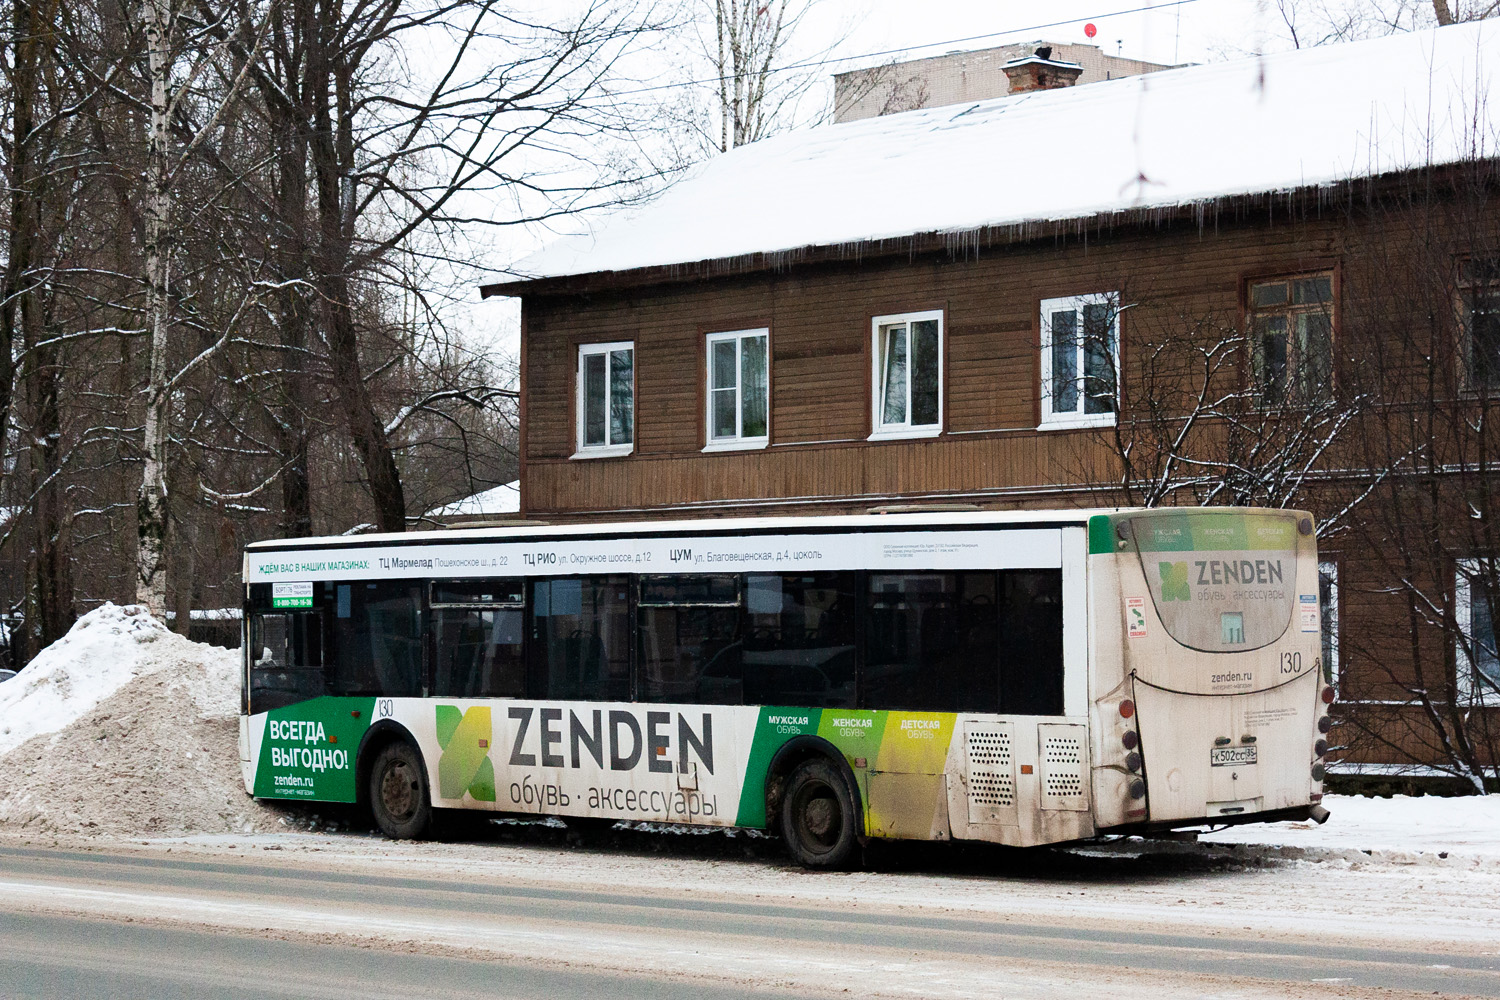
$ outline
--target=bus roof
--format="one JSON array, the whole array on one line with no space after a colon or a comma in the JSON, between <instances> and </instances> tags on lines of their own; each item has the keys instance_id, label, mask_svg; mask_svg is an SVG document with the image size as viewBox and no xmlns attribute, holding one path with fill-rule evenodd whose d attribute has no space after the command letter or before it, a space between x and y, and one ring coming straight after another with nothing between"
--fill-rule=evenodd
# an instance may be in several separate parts
<instances>
[{"instance_id":1,"label":"bus roof","mask_svg":"<svg viewBox=\"0 0 1500 1000\"><path fill-rule=\"evenodd\" d=\"M1118 513L1136 508L1079 508L1055 510L968 511L921 512L880 514L720 518L566 524L539 523L497 527L451 528L400 533L382 533L265 540L249 544L246 551L287 550L449 542L506 541L579 537L678 534L725 534L774 531L877 529L932 527L1085 525L1093 515Z\"/></svg>"}]
</instances>

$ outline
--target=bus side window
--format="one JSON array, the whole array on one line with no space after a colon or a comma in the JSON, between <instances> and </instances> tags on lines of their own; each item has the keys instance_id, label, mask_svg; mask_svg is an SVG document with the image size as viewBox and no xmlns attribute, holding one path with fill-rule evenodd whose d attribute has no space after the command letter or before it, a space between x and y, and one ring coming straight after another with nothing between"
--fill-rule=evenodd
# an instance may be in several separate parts
<instances>
[{"instance_id":1,"label":"bus side window","mask_svg":"<svg viewBox=\"0 0 1500 1000\"><path fill-rule=\"evenodd\" d=\"M747 704L851 709L856 706L856 577L852 571L776 575L748 574L745 579L746 630L743 657L745 700Z\"/></svg>"},{"instance_id":2,"label":"bus side window","mask_svg":"<svg viewBox=\"0 0 1500 1000\"><path fill-rule=\"evenodd\" d=\"M730 575L641 576L638 606L638 699L645 702L737 705L744 704L739 577Z\"/></svg>"},{"instance_id":3,"label":"bus side window","mask_svg":"<svg viewBox=\"0 0 1500 1000\"><path fill-rule=\"evenodd\" d=\"M414 582L355 583L338 585L332 631L333 647L328 667L328 693L335 695L369 695L391 697L419 697L423 687L423 646L421 585Z\"/></svg>"},{"instance_id":4,"label":"bus side window","mask_svg":"<svg viewBox=\"0 0 1500 1000\"><path fill-rule=\"evenodd\" d=\"M869 574L866 598L866 642L862 700L864 708L913 711L994 712L998 709L996 574L992 571Z\"/></svg>"},{"instance_id":5,"label":"bus side window","mask_svg":"<svg viewBox=\"0 0 1500 1000\"><path fill-rule=\"evenodd\" d=\"M484 580L432 584L431 603L436 638L433 695L458 698L521 697L526 694L525 666L522 654L523 609L521 599L521 580L498 581Z\"/></svg>"},{"instance_id":6,"label":"bus side window","mask_svg":"<svg viewBox=\"0 0 1500 1000\"><path fill-rule=\"evenodd\" d=\"M250 711L260 713L324 694L321 617L317 612L299 612L252 614L250 625Z\"/></svg>"},{"instance_id":7,"label":"bus side window","mask_svg":"<svg viewBox=\"0 0 1500 1000\"><path fill-rule=\"evenodd\" d=\"M1001 572L1001 633L1005 640L1002 644L1000 710L1008 714L1063 715L1062 570L1048 570L1007 570Z\"/></svg>"},{"instance_id":8,"label":"bus side window","mask_svg":"<svg viewBox=\"0 0 1500 1000\"><path fill-rule=\"evenodd\" d=\"M565 700L630 701L630 657L629 576L612 576L532 580L528 613L530 678L528 694L532 697Z\"/></svg>"}]
</instances>

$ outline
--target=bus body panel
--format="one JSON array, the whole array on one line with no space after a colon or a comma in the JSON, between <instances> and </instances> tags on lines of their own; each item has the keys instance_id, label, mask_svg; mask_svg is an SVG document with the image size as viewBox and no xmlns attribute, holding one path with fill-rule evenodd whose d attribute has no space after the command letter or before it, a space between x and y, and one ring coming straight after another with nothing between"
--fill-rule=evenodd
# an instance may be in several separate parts
<instances>
[{"instance_id":1,"label":"bus body panel","mask_svg":"<svg viewBox=\"0 0 1500 1000\"><path fill-rule=\"evenodd\" d=\"M766 773L778 749L799 736L816 736L833 744L852 769L864 808L865 836L938 841L955 837L1021 846L1090 837L1094 832L1088 804L1087 722L1083 719L764 707L616 704L587 705L511 700L329 698L316 699L245 719L247 759L242 761L247 792L261 798L354 802L359 740L371 724L395 723L415 743L426 765L433 806L498 812L766 828Z\"/></svg>"},{"instance_id":2,"label":"bus body panel","mask_svg":"<svg viewBox=\"0 0 1500 1000\"><path fill-rule=\"evenodd\" d=\"M1315 540L1298 526L1308 515L1295 511L1218 511L1143 511L1110 517L1108 538L1092 533L1095 659L1094 733L1099 762L1115 774L1095 773L1100 825L1230 818L1311 805L1319 785L1311 778L1321 689L1320 626ZM1145 799L1131 798L1125 732L1137 733ZM1172 537L1170 551L1141 540L1150 529ZM1119 706L1128 699L1135 714L1122 718ZM1221 648L1191 649L1184 640ZM1225 578L1223 564L1245 580ZM1261 636L1250 632L1260 617Z\"/></svg>"}]
</instances>

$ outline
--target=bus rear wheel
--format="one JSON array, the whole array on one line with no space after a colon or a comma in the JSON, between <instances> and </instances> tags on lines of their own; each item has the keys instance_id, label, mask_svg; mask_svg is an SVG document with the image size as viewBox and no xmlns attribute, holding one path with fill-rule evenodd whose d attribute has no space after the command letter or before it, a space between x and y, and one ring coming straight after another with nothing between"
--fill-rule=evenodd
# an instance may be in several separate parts
<instances>
[{"instance_id":1,"label":"bus rear wheel","mask_svg":"<svg viewBox=\"0 0 1500 1000\"><path fill-rule=\"evenodd\" d=\"M782 835L793 858L804 867L816 869L834 869L846 866L851 859L856 842L856 810L853 794L842 772L830 760L819 758L802 762L794 769L786 782L780 814Z\"/></svg>"},{"instance_id":2,"label":"bus rear wheel","mask_svg":"<svg viewBox=\"0 0 1500 1000\"><path fill-rule=\"evenodd\" d=\"M425 773L420 756L409 743L396 742L388 745L379 752L370 773L369 799L374 820L381 832L392 839L419 839L427 833L431 824L432 812Z\"/></svg>"}]
</instances>

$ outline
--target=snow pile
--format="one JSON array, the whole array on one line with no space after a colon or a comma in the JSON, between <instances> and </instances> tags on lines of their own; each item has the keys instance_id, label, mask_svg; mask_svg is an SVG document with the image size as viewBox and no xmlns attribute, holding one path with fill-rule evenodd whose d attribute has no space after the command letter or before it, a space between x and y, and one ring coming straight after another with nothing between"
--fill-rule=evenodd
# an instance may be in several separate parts
<instances>
[{"instance_id":1,"label":"snow pile","mask_svg":"<svg viewBox=\"0 0 1500 1000\"><path fill-rule=\"evenodd\" d=\"M245 796L236 752L239 693L239 652L192 642L172 632L140 608L107 604L82 617L68 634L38 655L17 677L0 686L0 828L55 832L108 832L128 835L245 831L275 826L275 816Z\"/></svg>"},{"instance_id":2,"label":"snow pile","mask_svg":"<svg viewBox=\"0 0 1500 1000\"><path fill-rule=\"evenodd\" d=\"M1289 822L1240 826L1201 836L1201 842L1313 848L1320 850L1376 851L1388 855L1446 854L1500 860L1500 795L1452 797L1428 796L1395 796L1387 798L1329 795L1323 801L1332 814L1326 825Z\"/></svg>"},{"instance_id":3,"label":"snow pile","mask_svg":"<svg viewBox=\"0 0 1500 1000\"><path fill-rule=\"evenodd\" d=\"M198 647L173 633L141 609L107 603L78 620L68 634L43 651L12 680L0 686L0 756L37 735L55 733L76 721L137 675L162 667L163 653L182 655L184 646ZM213 695L205 688L205 697Z\"/></svg>"},{"instance_id":4,"label":"snow pile","mask_svg":"<svg viewBox=\"0 0 1500 1000\"><path fill-rule=\"evenodd\" d=\"M1284 191L1494 155L1500 103L1490 99L1493 72L1500 68L1500 32L1491 21L1141 75L1111 81L889 115L771 137L714 157L643 208L624 210L603 219L593 232L564 238L514 265L516 280L627 270L937 233L952 233L1213 202L1222 197Z\"/></svg>"}]
</instances>

